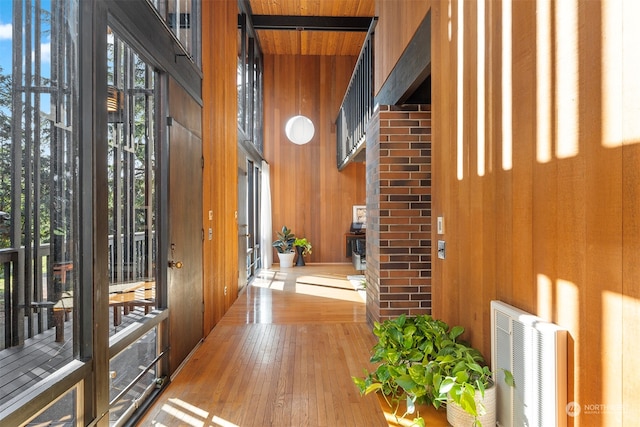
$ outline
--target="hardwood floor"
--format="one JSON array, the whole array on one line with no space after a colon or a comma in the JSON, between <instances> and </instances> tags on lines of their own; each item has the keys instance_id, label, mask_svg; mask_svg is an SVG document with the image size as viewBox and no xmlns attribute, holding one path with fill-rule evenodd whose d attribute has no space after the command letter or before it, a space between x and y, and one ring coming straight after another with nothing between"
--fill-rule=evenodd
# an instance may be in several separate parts
<instances>
[{"instance_id":1,"label":"hardwood floor","mask_svg":"<svg viewBox=\"0 0 640 427\"><path fill-rule=\"evenodd\" d=\"M375 395L361 397L350 377L363 375L363 369L372 367L368 361L375 338L365 321L365 303L345 277L358 274L350 264L296 266L289 269L263 271L242 294L150 409L139 425L148 426L273 426L277 427L296 426L388 426Z\"/></svg>"}]
</instances>

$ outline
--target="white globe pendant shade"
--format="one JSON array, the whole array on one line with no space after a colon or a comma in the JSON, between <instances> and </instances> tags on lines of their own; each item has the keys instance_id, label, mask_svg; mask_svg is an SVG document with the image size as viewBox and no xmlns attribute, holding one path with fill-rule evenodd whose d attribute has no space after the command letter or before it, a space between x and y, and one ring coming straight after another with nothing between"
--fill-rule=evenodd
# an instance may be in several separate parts
<instances>
[{"instance_id":1,"label":"white globe pendant shade","mask_svg":"<svg viewBox=\"0 0 640 427\"><path fill-rule=\"evenodd\" d=\"M285 127L285 132L289 140L294 143L300 145L308 143L313 138L315 130L312 121L308 118L300 114L289 119Z\"/></svg>"}]
</instances>

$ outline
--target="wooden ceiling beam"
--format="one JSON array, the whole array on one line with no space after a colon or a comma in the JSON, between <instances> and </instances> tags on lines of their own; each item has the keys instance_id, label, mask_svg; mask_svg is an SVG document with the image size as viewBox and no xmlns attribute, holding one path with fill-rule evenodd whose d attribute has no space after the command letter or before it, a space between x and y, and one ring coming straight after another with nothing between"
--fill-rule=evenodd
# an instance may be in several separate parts
<instances>
[{"instance_id":1,"label":"wooden ceiling beam","mask_svg":"<svg viewBox=\"0 0 640 427\"><path fill-rule=\"evenodd\" d=\"M367 17L324 16L304 16L282 15L251 15L252 27L257 30L295 30L318 31L367 32L373 19L373 17Z\"/></svg>"}]
</instances>

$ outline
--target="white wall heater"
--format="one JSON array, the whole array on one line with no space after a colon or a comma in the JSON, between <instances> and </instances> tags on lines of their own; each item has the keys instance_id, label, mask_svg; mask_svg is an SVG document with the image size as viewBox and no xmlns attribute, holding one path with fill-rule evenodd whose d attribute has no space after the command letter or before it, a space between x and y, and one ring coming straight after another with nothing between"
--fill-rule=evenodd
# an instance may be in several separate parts
<instances>
[{"instance_id":1,"label":"white wall heater","mask_svg":"<svg viewBox=\"0 0 640 427\"><path fill-rule=\"evenodd\" d=\"M534 427L567 426L567 331L536 316L499 301L491 301L492 353L492 367L497 373L497 403L496 418L498 426L509 427L529 426ZM503 368L512 371L516 387L511 387L504 382Z\"/></svg>"}]
</instances>

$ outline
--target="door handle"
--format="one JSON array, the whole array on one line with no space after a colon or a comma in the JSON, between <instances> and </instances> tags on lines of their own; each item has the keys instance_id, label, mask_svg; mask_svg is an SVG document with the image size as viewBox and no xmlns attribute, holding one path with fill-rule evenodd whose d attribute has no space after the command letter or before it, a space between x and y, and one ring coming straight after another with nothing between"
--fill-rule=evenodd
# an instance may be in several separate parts
<instances>
[{"instance_id":1,"label":"door handle","mask_svg":"<svg viewBox=\"0 0 640 427\"><path fill-rule=\"evenodd\" d=\"M171 268L175 268L180 269L183 267L183 263L180 261L169 260L168 262L168 266Z\"/></svg>"},{"instance_id":2,"label":"door handle","mask_svg":"<svg viewBox=\"0 0 640 427\"><path fill-rule=\"evenodd\" d=\"M247 234L240 235L240 237L245 237L250 238L251 236L251 234L249 233Z\"/></svg>"},{"instance_id":3,"label":"door handle","mask_svg":"<svg viewBox=\"0 0 640 427\"><path fill-rule=\"evenodd\" d=\"M183 265L182 261L175 261L172 259L168 261L168 266L173 269L174 268L180 269L184 266ZM173 259L175 249L175 243L171 243L170 250L171 248L171 256Z\"/></svg>"}]
</instances>

